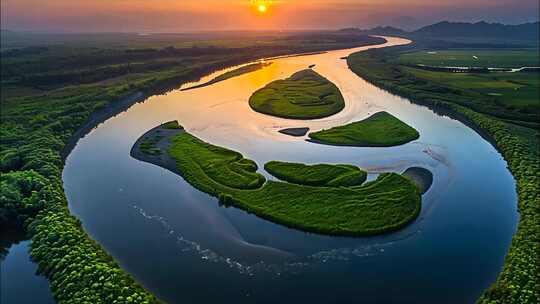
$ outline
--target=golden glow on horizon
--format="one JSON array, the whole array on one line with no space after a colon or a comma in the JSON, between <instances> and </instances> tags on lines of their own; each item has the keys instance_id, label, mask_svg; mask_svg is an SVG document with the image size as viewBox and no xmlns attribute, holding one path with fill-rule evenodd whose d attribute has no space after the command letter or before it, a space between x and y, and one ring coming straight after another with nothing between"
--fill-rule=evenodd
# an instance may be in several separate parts
<instances>
[{"instance_id":1,"label":"golden glow on horizon","mask_svg":"<svg viewBox=\"0 0 540 304\"><path fill-rule=\"evenodd\" d=\"M255 11L261 15L269 13L269 9L271 4L272 4L272 1L264 0L251 0L251 4Z\"/></svg>"}]
</instances>

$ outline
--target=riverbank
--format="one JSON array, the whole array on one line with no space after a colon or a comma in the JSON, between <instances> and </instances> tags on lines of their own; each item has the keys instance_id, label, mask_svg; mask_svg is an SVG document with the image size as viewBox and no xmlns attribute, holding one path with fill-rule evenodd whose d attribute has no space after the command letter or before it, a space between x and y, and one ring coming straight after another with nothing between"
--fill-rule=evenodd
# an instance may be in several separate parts
<instances>
[{"instance_id":1,"label":"riverbank","mask_svg":"<svg viewBox=\"0 0 540 304\"><path fill-rule=\"evenodd\" d=\"M537 262L537 258L540 254L540 231L538 202L540 198L540 176L538 144L538 131L506 123L502 121L463 106L466 101L460 100L451 101L438 98L424 89L425 82L411 87L411 83L416 84L415 79L408 74L400 72L399 67L391 66L385 59L396 54L382 52L356 53L348 57L348 64L352 71L369 82L393 93L407 98L413 102L436 110L443 108L448 116L472 125L477 129L484 130L479 135L487 136L508 163L509 168L517 182L518 203L520 214L518 229L514 237L503 268L496 282L478 299L478 303L533 303L539 297L538 290L539 283L538 274L540 266ZM429 82L432 91L437 85ZM409 83L408 87L401 83Z\"/></svg>"}]
</instances>

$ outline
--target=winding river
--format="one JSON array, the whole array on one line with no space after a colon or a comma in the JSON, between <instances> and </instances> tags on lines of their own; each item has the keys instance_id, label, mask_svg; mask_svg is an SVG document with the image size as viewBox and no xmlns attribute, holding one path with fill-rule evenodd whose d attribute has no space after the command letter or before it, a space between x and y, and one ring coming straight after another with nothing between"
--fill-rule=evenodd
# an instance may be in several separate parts
<instances>
[{"instance_id":1,"label":"winding river","mask_svg":"<svg viewBox=\"0 0 540 304\"><path fill-rule=\"evenodd\" d=\"M471 303L493 282L501 268L518 220L515 183L501 155L478 134L458 121L442 116L369 84L350 71L342 57L359 50L409 43L406 39L388 38L387 44L303 56L275 59L263 69L202 88L186 91L175 90L164 95L153 96L101 124L79 141L67 159L63 179L71 210L82 222L85 230L119 261L122 267L162 300L171 303L281 303L285 302L334 303L395 303ZM422 166L434 172L434 184L424 196L422 213L416 221L399 232L375 237L351 238L323 236L286 228L237 209L220 207L216 199L193 188L179 176L159 167L132 159L129 154L130 148L141 134L163 122L176 119L190 132L203 140L238 151L261 165L270 160L295 161L309 163L350 163L366 169L372 178L385 171L401 172L412 166ZM255 113L246 102L255 90L274 80L284 78L313 64L315 70L338 86L346 100L346 107L342 112L327 118L310 121L287 120ZM335 147L311 143L277 132L286 127L309 127L316 130L363 119L383 109L417 129L422 137L408 144L390 148ZM212 79L222 71L205 77L199 84Z\"/></svg>"}]
</instances>

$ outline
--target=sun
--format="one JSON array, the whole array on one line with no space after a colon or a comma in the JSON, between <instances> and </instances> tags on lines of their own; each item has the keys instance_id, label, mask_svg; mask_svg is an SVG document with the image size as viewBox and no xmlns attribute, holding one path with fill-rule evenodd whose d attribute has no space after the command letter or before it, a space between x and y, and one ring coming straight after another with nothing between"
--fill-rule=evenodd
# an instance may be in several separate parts
<instances>
[{"instance_id":1,"label":"sun","mask_svg":"<svg viewBox=\"0 0 540 304\"><path fill-rule=\"evenodd\" d=\"M260 13L265 13L267 10L267 6L264 4L259 4L257 8Z\"/></svg>"}]
</instances>

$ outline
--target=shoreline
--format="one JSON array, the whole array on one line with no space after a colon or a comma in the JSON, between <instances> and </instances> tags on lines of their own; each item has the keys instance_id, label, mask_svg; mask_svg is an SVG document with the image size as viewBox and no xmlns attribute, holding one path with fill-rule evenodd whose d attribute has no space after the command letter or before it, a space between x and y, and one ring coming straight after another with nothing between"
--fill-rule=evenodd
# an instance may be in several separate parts
<instances>
[{"instance_id":1,"label":"shoreline","mask_svg":"<svg viewBox=\"0 0 540 304\"><path fill-rule=\"evenodd\" d=\"M416 190L420 198L420 202L412 215L390 228L386 227L378 229L373 229L363 232L343 230L345 231L337 231L325 229L318 227L311 227L300 225L294 222L269 213L261 212L257 206L253 206L242 201L234 198L226 204L221 199L218 195L204 186L190 181L188 177L191 173L182 172L179 168L176 160L169 155L168 151L171 145L171 138L187 131L182 127L173 130L162 127L171 122L166 122L151 129L138 138L130 150L130 156L137 160L155 165L171 172L179 176L196 189L212 196L219 200L218 204L223 204L226 206L232 206L244 212L253 214L260 218L285 227L312 234L327 236L351 238L366 237L376 237L389 234L398 231L412 223L419 215L422 208L422 194L427 190L421 186L423 182L428 183L420 176L417 181L403 173L393 173L401 176L409 180ZM152 140L152 149L157 149L161 152L155 154L143 153L141 146L147 140ZM432 173L428 169L422 168L415 168L421 171L426 171L431 175ZM315 186L304 186L308 189L319 189ZM261 188L268 183L276 183L267 179ZM280 183L291 184L281 180ZM366 185L365 181L362 186ZM239 190L242 191L250 191L248 190Z\"/></svg>"},{"instance_id":2,"label":"shoreline","mask_svg":"<svg viewBox=\"0 0 540 304\"><path fill-rule=\"evenodd\" d=\"M66 144L60 151L61 160L64 163L71 152L75 147L80 139L84 137L100 124L104 122L110 118L128 110L133 105L140 102L144 102L148 98L154 95L158 95L179 89L185 84L198 81L202 78L216 72L226 69L241 65L245 65L262 60L271 60L294 57L321 54L326 53L330 51L350 49L359 47L381 45L389 42L382 37L383 41L379 43L363 43L344 46L339 46L321 51L304 52L268 57L263 56L253 57L245 57L229 60L228 61L194 70L190 75L177 77L164 80L153 88L144 88L127 94L123 97L109 102L105 108L93 112L87 120L68 140ZM369 35L373 37L381 38L381 37Z\"/></svg>"},{"instance_id":3,"label":"shoreline","mask_svg":"<svg viewBox=\"0 0 540 304\"><path fill-rule=\"evenodd\" d=\"M519 136L512 132L512 126L524 128L522 125L505 122L503 118L491 116L460 104L415 96L406 92L400 87L395 85L391 82L386 82L375 76L367 75L365 71L354 71L349 61L349 69L369 83L392 94L408 99L412 103L425 107L440 115L444 115L461 123L472 130L490 144L504 160L515 184L515 191L517 198L514 203L517 208L517 226L512 235L511 242L505 254L504 260L493 281L491 281L476 299L476 303L486 303L490 301L500 303L513 301L518 298L513 295L504 293L508 284L515 284L523 287L523 281L532 279L527 275L521 275L516 276L513 270L525 267L532 267L523 259L515 259L516 255L531 257L539 255L537 249L530 247L529 243L537 237L537 233L530 233L535 226L530 224L538 213L533 204L534 198L538 196L538 189L529 185L538 183L538 173L529 171L523 168L535 167L538 162L538 145L535 149L526 143L527 139Z\"/></svg>"},{"instance_id":4,"label":"shoreline","mask_svg":"<svg viewBox=\"0 0 540 304\"><path fill-rule=\"evenodd\" d=\"M167 151L171 144L170 139L174 136L186 132L182 126L178 129L166 129L162 127L168 122L164 123L155 127L146 132L137 139L130 151L130 156L137 160L150 163L160 167L163 167L171 171L176 174L180 174L177 171L176 161L170 157ZM158 155L153 155L145 153L141 151L141 145L145 139L154 138L156 136L163 136L155 145L162 153Z\"/></svg>"}]
</instances>

